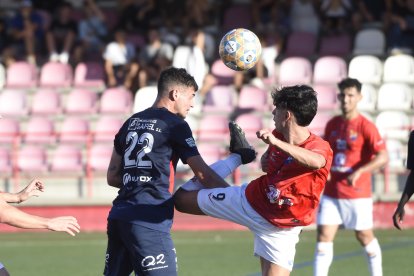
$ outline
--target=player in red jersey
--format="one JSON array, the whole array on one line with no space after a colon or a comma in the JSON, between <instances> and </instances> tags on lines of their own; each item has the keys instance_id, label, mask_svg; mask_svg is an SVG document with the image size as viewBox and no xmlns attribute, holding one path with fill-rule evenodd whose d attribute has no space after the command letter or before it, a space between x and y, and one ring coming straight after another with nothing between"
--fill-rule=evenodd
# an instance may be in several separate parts
<instances>
[{"instance_id":1,"label":"player in red jersey","mask_svg":"<svg viewBox=\"0 0 414 276\"><path fill-rule=\"evenodd\" d=\"M403 222L405 213L404 208L405 204L409 201L414 192L414 184L413 186L414 180L414 130L412 130L409 137L407 153L407 163L406 165L409 172L405 185L404 190L402 194L396 210L393 216L393 221L394 225L397 229L401 230L401 225Z\"/></svg>"},{"instance_id":2,"label":"player in red jersey","mask_svg":"<svg viewBox=\"0 0 414 276\"><path fill-rule=\"evenodd\" d=\"M355 79L348 78L341 81L338 85L340 92L338 96L341 107L342 115L333 117L327 124L325 130L325 139L331 144L334 154L330 177L323 194L318 214L318 220L317 241L315 253L314 274L318 276L327 275L333 258L333 241L340 224L346 228L355 230L356 238L364 248L368 262L371 275L382 275L382 263L381 250L378 242L373 233L373 202L371 196L371 173L385 165L388 159L384 141L381 137L375 125L359 113L357 106L362 97L361 92L361 83Z\"/></svg>"},{"instance_id":3,"label":"player in red jersey","mask_svg":"<svg viewBox=\"0 0 414 276\"><path fill-rule=\"evenodd\" d=\"M317 102L316 93L311 87L302 85L281 88L272 93L273 101L275 108L272 113L274 117L275 127L274 131L264 129L257 132L257 137L270 146L262 158L263 168L266 174L244 185L210 189L202 187L195 178L184 184L174 195L176 209L182 212L199 215L207 215L231 221L248 227L254 234L254 254L260 258L262 275L289 275L293 267L295 252L295 246L299 239L299 234L303 227L311 223L330 169L332 158L332 151L327 142L310 132L307 127L311 122L317 111ZM252 161L250 152L252 151L241 129L234 123L229 123L231 137L230 146L231 155L226 159L213 164L212 168L223 178L227 176L240 165Z\"/></svg>"}]
</instances>

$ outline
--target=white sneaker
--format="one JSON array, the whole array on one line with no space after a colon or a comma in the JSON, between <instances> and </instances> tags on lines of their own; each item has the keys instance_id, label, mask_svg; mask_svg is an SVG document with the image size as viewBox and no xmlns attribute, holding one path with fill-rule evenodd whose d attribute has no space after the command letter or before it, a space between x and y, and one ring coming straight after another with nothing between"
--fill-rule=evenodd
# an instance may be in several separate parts
<instances>
[{"instance_id":1,"label":"white sneaker","mask_svg":"<svg viewBox=\"0 0 414 276\"><path fill-rule=\"evenodd\" d=\"M55 52L54 52L50 55L49 60L53 62L57 62L59 59L59 55Z\"/></svg>"},{"instance_id":2,"label":"white sneaker","mask_svg":"<svg viewBox=\"0 0 414 276\"><path fill-rule=\"evenodd\" d=\"M62 52L59 56L59 60L62 64L63 63L67 64L69 59L69 54L66 52Z\"/></svg>"}]
</instances>

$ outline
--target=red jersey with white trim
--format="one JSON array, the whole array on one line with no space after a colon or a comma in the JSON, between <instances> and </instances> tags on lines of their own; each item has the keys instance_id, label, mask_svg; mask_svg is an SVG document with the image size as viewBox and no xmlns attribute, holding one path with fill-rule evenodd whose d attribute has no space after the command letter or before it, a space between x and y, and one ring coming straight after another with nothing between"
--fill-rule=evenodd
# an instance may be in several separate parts
<instances>
[{"instance_id":1,"label":"red jersey with white trim","mask_svg":"<svg viewBox=\"0 0 414 276\"><path fill-rule=\"evenodd\" d=\"M325 138L330 144L334 153L334 157L331 172L331 177L325 188L324 194L331 197L336 198L352 199L357 198L367 198L371 197L371 173L368 172L364 173L358 178L354 187L348 184L347 177L353 172L370 161L378 152L385 149L385 144L376 127L373 123L360 114L359 116L351 120L346 120L341 116L337 116L331 119L327 124L325 130Z\"/></svg>"},{"instance_id":2,"label":"red jersey with white trim","mask_svg":"<svg viewBox=\"0 0 414 276\"><path fill-rule=\"evenodd\" d=\"M246 197L251 206L264 218L277 227L283 228L308 225L314 221L315 211L319 203L321 194L326 182L332 162L332 151L328 143L321 138L311 133L307 140L298 146L322 155L327 162L323 168L315 170L299 164L293 158L274 146L270 146L268 150L268 173L250 182L246 190ZM283 136L274 130L273 133L278 139L284 140Z\"/></svg>"}]
</instances>

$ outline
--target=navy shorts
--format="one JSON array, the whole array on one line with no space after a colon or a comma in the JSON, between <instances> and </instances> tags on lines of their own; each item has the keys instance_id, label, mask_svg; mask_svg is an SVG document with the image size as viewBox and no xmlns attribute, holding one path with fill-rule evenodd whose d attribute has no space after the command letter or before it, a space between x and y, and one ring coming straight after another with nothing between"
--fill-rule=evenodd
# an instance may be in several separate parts
<instances>
[{"instance_id":1,"label":"navy shorts","mask_svg":"<svg viewBox=\"0 0 414 276\"><path fill-rule=\"evenodd\" d=\"M108 219L107 233L108 237L108 241L107 250L105 258L105 264L104 275L121 276L129 276L132 271L137 275L160 276L177 275L177 261L175 249L170 233L158 231L142 226L118 220Z\"/></svg>"}]
</instances>

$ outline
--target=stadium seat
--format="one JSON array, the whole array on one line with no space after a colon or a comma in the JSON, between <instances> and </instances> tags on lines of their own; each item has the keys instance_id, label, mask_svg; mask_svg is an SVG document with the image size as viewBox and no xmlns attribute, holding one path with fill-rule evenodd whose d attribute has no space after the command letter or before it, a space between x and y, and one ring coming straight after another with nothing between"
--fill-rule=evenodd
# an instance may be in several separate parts
<instances>
[{"instance_id":1,"label":"stadium seat","mask_svg":"<svg viewBox=\"0 0 414 276\"><path fill-rule=\"evenodd\" d=\"M53 121L46 117L33 117L28 120L24 134L24 142L34 144L36 143L41 144L50 144L56 141L54 125Z\"/></svg>"},{"instance_id":2,"label":"stadium seat","mask_svg":"<svg viewBox=\"0 0 414 276\"><path fill-rule=\"evenodd\" d=\"M28 115L29 109L27 102L27 97L25 91L15 90L4 90L0 95L0 114L5 117L23 117Z\"/></svg>"},{"instance_id":3,"label":"stadium seat","mask_svg":"<svg viewBox=\"0 0 414 276\"><path fill-rule=\"evenodd\" d=\"M284 86L290 85L305 84L310 84L312 79L312 66L311 62L307 59L302 57L291 57L283 60L280 65L279 71L278 84Z\"/></svg>"},{"instance_id":4,"label":"stadium seat","mask_svg":"<svg viewBox=\"0 0 414 276\"><path fill-rule=\"evenodd\" d=\"M73 117L67 116L61 124L58 138L61 143L75 143L86 144L88 140L89 136L89 122L85 119L77 117Z\"/></svg>"},{"instance_id":5,"label":"stadium seat","mask_svg":"<svg viewBox=\"0 0 414 276\"><path fill-rule=\"evenodd\" d=\"M361 90L362 98L360 102L358 104L358 108L359 110L368 112L372 113L372 112L376 111L377 95L377 90L373 85L369 84L363 84Z\"/></svg>"},{"instance_id":6,"label":"stadium seat","mask_svg":"<svg viewBox=\"0 0 414 276\"><path fill-rule=\"evenodd\" d=\"M347 77L347 65L344 59L340 57L334 56L324 56L326 57L321 57L316 60L313 71L313 84L332 84L336 85L338 83L343 79Z\"/></svg>"},{"instance_id":7,"label":"stadium seat","mask_svg":"<svg viewBox=\"0 0 414 276\"><path fill-rule=\"evenodd\" d=\"M317 93L318 105L318 110L335 110L338 106L338 99L337 101L338 90L337 86L336 86L332 84L330 84L325 85L314 85L314 89Z\"/></svg>"},{"instance_id":8,"label":"stadium seat","mask_svg":"<svg viewBox=\"0 0 414 276\"><path fill-rule=\"evenodd\" d=\"M223 149L221 145L206 143L199 143L197 147L200 154L204 160L208 165L210 165L221 159Z\"/></svg>"},{"instance_id":9,"label":"stadium seat","mask_svg":"<svg viewBox=\"0 0 414 276\"><path fill-rule=\"evenodd\" d=\"M231 113L236 106L236 92L231 86L227 85L216 85L209 91L205 97L205 100L202 108L203 112L210 113Z\"/></svg>"},{"instance_id":10,"label":"stadium seat","mask_svg":"<svg viewBox=\"0 0 414 276\"><path fill-rule=\"evenodd\" d=\"M269 110L268 105L268 91L249 85L244 85L239 93L239 96L237 106L237 111L254 111L265 112Z\"/></svg>"},{"instance_id":11,"label":"stadium seat","mask_svg":"<svg viewBox=\"0 0 414 276\"><path fill-rule=\"evenodd\" d=\"M375 124L383 138L388 139L398 139L404 141L408 139L411 124L409 116L403 111L381 111L377 116L375 120Z\"/></svg>"},{"instance_id":12,"label":"stadium seat","mask_svg":"<svg viewBox=\"0 0 414 276\"><path fill-rule=\"evenodd\" d=\"M0 143L3 144L18 142L20 137L20 125L18 120L13 118L3 118L1 119L0 120Z\"/></svg>"},{"instance_id":13,"label":"stadium seat","mask_svg":"<svg viewBox=\"0 0 414 276\"><path fill-rule=\"evenodd\" d=\"M31 145L27 146L21 148L17 153L17 169L22 173L26 173L28 174L36 172L37 173L43 173L48 170L47 157L46 149L42 146L36 145Z\"/></svg>"},{"instance_id":14,"label":"stadium seat","mask_svg":"<svg viewBox=\"0 0 414 276\"><path fill-rule=\"evenodd\" d=\"M0 89L1 89L5 86L6 80L6 70L4 66L0 63Z\"/></svg>"},{"instance_id":15,"label":"stadium seat","mask_svg":"<svg viewBox=\"0 0 414 276\"><path fill-rule=\"evenodd\" d=\"M135 95L134 102L133 112L136 113L144 110L152 106L157 98L158 90L156 86L147 86L139 89L138 90Z\"/></svg>"},{"instance_id":16,"label":"stadium seat","mask_svg":"<svg viewBox=\"0 0 414 276\"><path fill-rule=\"evenodd\" d=\"M217 82L216 85L230 85L234 83L234 78L237 72L229 68L225 65L221 59L216 59L213 63L211 67L211 71L212 75L216 78Z\"/></svg>"},{"instance_id":17,"label":"stadium seat","mask_svg":"<svg viewBox=\"0 0 414 276\"><path fill-rule=\"evenodd\" d=\"M118 114L123 115L130 114L132 110L133 106L133 97L131 92L122 88L109 88L104 91L101 97L100 102L99 112L102 114Z\"/></svg>"},{"instance_id":18,"label":"stadium seat","mask_svg":"<svg viewBox=\"0 0 414 276\"><path fill-rule=\"evenodd\" d=\"M228 120L226 116L214 115L210 115L207 113L200 118L198 133L198 140L201 142L214 142L221 143L228 140Z\"/></svg>"},{"instance_id":19,"label":"stadium seat","mask_svg":"<svg viewBox=\"0 0 414 276\"><path fill-rule=\"evenodd\" d=\"M340 35L326 36L322 36L320 40L320 43L318 52L319 56L337 56L346 58L351 52L352 50L352 39L350 35L346 34L342 34Z\"/></svg>"},{"instance_id":20,"label":"stadium seat","mask_svg":"<svg viewBox=\"0 0 414 276\"><path fill-rule=\"evenodd\" d=\"M367 28L368 29L363 29L357 32L355 36L354 42L353 55L370 55L383 56L385 53L385 46L386 42L385 35L383 31L379 29Z\"/></svg>"},{"instance_id":21,"label":"stadium seat","mask_svg":"<svg viewBox=\"0 0 414 276\"><path fill-rule=\"evenodd\" d=\"M399 83L384 83L380 88L378 92L377 103L377 109L381 111L386 110L396 110L407 111L411 110L412 104L412 90L407 84Z\"/></svg>"},{"instance_id":22,"label":"stadium seat","mask_svg":"<svg viewBox=\"0 0 414 276\"><path fill-rule=\"evenodd\" d=\"M246 114L242 114L236 117L235 122L242 128L245 133L247 139L252 143L257 141L257 139L256 132L262 129L263 127L263 123L262 116L257 114L247 113Z\"/></svg>"},{"instance_id":23,"label":"stadium seat","mask_svg":"<svg viewBox=\"0 0 414 276\"><path fill-rule=\"evenodd\" d=\"M388 164L387 164L392 171L399 171L404 172L405 170L405 163L407 156L407 151L406 144L402 142L399 140L391 139L387 139L386 142L386 146L389 157L389 159Z\"/></svg>"},{"instance_id":24,"label":"stadium seat","mask_svg":"<svg viewBox=\"0 0 414 276\"><path fill-rule=\"evenodd\" d=\"M82 152L78 147L71 145L58 145L58 147L53 151L52 158L50 166L51 172L56 172L60 173L65 172L77 173L81 173L83 169L82 156Z\"/></svg>"},{"instance_id":25,"label":"stadium seat","mask_svg":"<svg viewBox=\"0 0 414 276\"><path fill-rule=\"evenodd\" d=\"M101 90L105 89L105 84L104 80L105 78L104 65L100 62L82 62L77 65L75 69L74 76L74 87L79 88L85 88Z\"/></svg>"},{"instance_id":26,"label":"stadium seat","mask_svg":"<svg viewBox=\"0 0 414 276\"><path fill-rule=\"evenodd\" d=\"M40 80L39 87L57 88L61 89L63 88L67 88L71 86L73 81L73 74L72 69L70 65L57 62L48 62L42 66L40 74Z\"/></svg>"},{"instance_id":27,"label":"stadium seat","mask_svg":"<svg viewBox=\"0 0 414 276\"><path fill-rule=\"evenodd\" d=\"M112 142L114 139L115 135L119 130L123 124L123 120L120 119L116 117L112 117L106 116L104 117L100 117L95 124L94 134L93 139L94 142Z\"/></svg>"},{"instance_id":28,"label":"stadium seat","mask_svg":"<svg viewBox=\"0 0 414 276\"><path fill-rule=\"evenodd\" d=\"M396 55L394 56L388 56L384 63L384 72L383 78L384 82L400 82L409 84L414 86L414 57L409 55Z\"/></svg>"},{"instance_id":29,"label":"stadium seat","mask_svg":"<svg viewBox=\"0 0 414 276\"><path fill-rule=\"evenodd\" d=\"M318 112L314 118L309 126L310 131L315 134L323 137L324 136L325 128L327 123L333 116L332 112Z\"/></svg>"},{"instance_id":30,"label":"stadium seat","mask_svg":"<svg viewBox=\"0 0 414 276\"><path fill-rule=\"evenodd\" d=\"M92 115L96 113L98 109L98 94L88 89L76 88L70 92L67 97L66 102L65 109L65 113L72 115Z\"/></svg>"},{"instance_id":31,"label":"stadium seat","mask_svg":"<svg viewBox=\"0 0 414 276\"><path fill-rule=\"evenodd\" d=\"M303 57L308 58L312 56L316 53L317 37L315 34L307 32L292 32L287 39L286 51L285 52L286 57Z\"/></svg>"},{"instance_id":32,"label":"stadium seat","mask_svg":"<svg viewBox=\"0 0 414 276\"><path fill-rule=\"evenodd\" d=\"M87 164L88 169L99 172L106 172L108 168L112 153L113 148L111 144L93 144L88 153Z\"/></svg>"},{"instance_id":33,"label":"stadium seat","mask_svg":"<svg viewBox=\"0 0 414 276\"><path fill-rule=\"evenodd\" d=\"M44 89L40 88L34 93L30 110L31 115L50 116L58 115L62 112L61 101L61 96L56 90L50 89Z\"/></svg>"},{"instance_id":34,"label":"stadium seat","mask_svg":"<svg viewBox=\"0 0 414 276\"><path fill-rule=\"evenodd\" d=\"M370 55L360 55L352 58L349 64L348 73L349 77L358 79L362 83L366 83L376 85L380 85L382 80L383 65L381 60L378 57Z\"/></svg>"},{"instance_id":35,"label":"stadium seat","mask_svg":"<svg viewBox=\"0 0 414 276\"><path fill-rule=\"evenodd\" d=\"M10 175L12 171L12 160L10 151L11 150L6 148L0 147L0 173L2 173L2 177L7 176L5 175Z\"/></svg>"},{"instance_id":36,"label":"stadium seat","mask_svg":"<svg viewBox=\"0 0 414 276\"><path fill-rule=\"evenodd\" d=\"M9 88L21 88L28 89L33 88L37 86L38 78L38 74L36 66L30 63L23 61L20 61L13 63L9 66L7 70L6 87Z\"/></svg>"}]
</instances>

